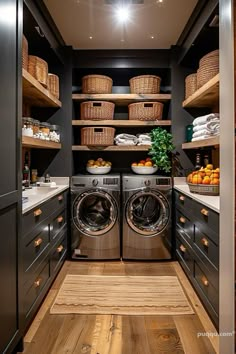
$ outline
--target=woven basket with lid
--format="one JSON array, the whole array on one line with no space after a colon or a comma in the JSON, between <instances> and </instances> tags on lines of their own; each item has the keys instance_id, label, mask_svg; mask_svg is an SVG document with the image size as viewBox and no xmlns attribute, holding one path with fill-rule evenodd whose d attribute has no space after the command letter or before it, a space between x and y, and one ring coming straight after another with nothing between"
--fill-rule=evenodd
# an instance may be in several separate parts
<instances>
[{"instance_id":1,"label":"woven basket with lid","mask_svg":"<svg viewBox=\"0 0 236 354\"><path fill-rule=\"evenodd\" d=\"M129 120L136 120L149 121L160 120L162 119L163 105L162 103L158 102L137 102L139 103L135 103L129 104L128 108L129 114Z\"/></svg>"},{"instance_id":2,"label":"woven basket with lid","mask_svg":"<svg viewBox=\"0 0 236 354\"><path fill-rule=\"evenodd\" d=\"M195 73L188 75L185 79L185 99L186 99L194 93L197 89L197 73Z\"/></svg>"},{"instance_id":3,"label":"woven basket with lid","mask_svg":"<svg viewBox=\"0 0 236 354\"><path fill-rule=\"evenodd\" d=\"M130 91L131 93L144 94L158 94L160 91L160 86L161 78L157 76L153 75L140 75L142 76L137 76L132 78L129 80L130 86Z\"/></svg>"},{"instance_id":4,"label":"woven basket with lid","mask_svg":"<svg viewBox=\"0 0 236 354\"><path fill-rule=\"evenodd\" d=\"M23 69L28 70L28 42L25 36L23 34L22 41L22 65Z\"/></svg>"},{"instance_id":5,"label":"woven basket with lid","mask_svg":"<svg viewBox=\"0 0 236 354\"><path fill-rule=\"evenodd\" d=\"M82 120L112 120L114 115L115 104L111 102L103 101L87 101L82 103L81 103L80 107L81 111L80 118Z\"/></svg>"},{"instance_id":6,"label":"woven basket with lid","mask_svg":"<svg viewBox=\"0 0 236 354\"><path fill-rule=\"evenodd\" d=\"M49 73L48 76L48 89L52 95L58 99L59 99L59 77L57 75Z\"/></svg>"},{"instance_id":7,"label":"woven basket with lid","mask_svg":"<svg viewBox=\"0 0 236 354\"><path fill-rule=\"evenodd\" d=\"M81 129L81 143L82 145L101 146L106 146L113 145L114 141L115 129L110 127L87 127Z\"/></svg>"},{"instance_id":8,"label":"woven basket with lid","mask_svg":"<svg viewBox=\"0 0 236 354\"><path fill-rule=\"evenodd\" d=\"M102 94L111 93L112 91L112 87L113 81L110 77L102 75L87 75L82 78L82 91L83 93L94 94L98 93Z\"/></svg>"},{"instance_id":9,"label":"woven basket with lid","mask_svg":"<svg viewBox=\"0 0 236 354\"><path fill-rule=\"evenodd\" d=\"M28 58L28 70L31 75L40 82L43 86L47 88L48 80L48 66L47 62L40 58L36 56L29 55Z\"/></svg>"}]
</instances>

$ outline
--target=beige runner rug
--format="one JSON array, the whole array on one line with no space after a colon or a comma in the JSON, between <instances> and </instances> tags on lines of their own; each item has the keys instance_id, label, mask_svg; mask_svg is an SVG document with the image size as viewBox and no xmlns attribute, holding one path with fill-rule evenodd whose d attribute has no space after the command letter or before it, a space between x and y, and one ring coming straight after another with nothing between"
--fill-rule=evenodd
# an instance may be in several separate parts
<instances>
[{"instance_id":1,"label":"beige runner rug","mask_svg":"<svg viewBox=\"0 0 236 354\"><path fill-rule=\"evenodd\" d=\"M175 276L127 276L67 275L62 285L50 310L51 314L95 314L142 315L176 315L193 314L194 312L185 295L177 277Z\"/></svg>"}]
</instances>

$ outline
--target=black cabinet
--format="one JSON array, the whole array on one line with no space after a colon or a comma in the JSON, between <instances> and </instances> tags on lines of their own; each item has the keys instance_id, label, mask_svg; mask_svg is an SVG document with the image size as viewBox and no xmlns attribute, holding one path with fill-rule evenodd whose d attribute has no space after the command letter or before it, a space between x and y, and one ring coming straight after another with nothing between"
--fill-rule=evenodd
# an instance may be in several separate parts
<instances>
[{"instance_id":1,"label":"black cabinet","mask_svg":"<svg viewBox=\"0 0 236 354\"><path fill-rule=\"evenodd\" d=\"M197 293L217 328L219 327L219 214L209 208L178 191L175 191L176 221L175 227L176 235L176 256Z\"/></svg>"},{"instance_id":2,"label":"black cabinet","mask_svg":"<svg viewBox=\"0 0 236 354\"><path fill-rule=\"evenodd\" d=\"M0 74L1 80L0 103L1 110L0 115L1 124L0 135L1 167L0 200L0 240L1 244L0 251L0 273L1 281L0 304L0 353L11 353L16 345L21 341L21 320L20 311L21 302L19 298L21 294L20 287L21 278L20 277L21 265L19 253L20 243L21 191L18 171L20 170L20 140L19 119L21 111L21 103L18 99L18 91L21 87L21 55L19 55L21 48L22 0L6 0L1 2L0 9L1 16L0 25Z\"/></svg>"}]
</instances>

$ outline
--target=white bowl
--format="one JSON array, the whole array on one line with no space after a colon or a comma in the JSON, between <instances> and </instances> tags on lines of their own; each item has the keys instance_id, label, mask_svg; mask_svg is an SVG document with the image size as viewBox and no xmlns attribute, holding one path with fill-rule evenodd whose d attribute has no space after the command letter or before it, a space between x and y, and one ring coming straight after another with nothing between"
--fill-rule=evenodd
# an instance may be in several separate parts
<instances>
[{"instance_id":1,"label":"white bowl","mask_svg":"<svg viewBox=\"0 0 236 354\"><path fill-rule=\"evenodd\" d=\"M157 170L158 168L155 166L151 167L147 166L131 166L132 171L137 174L145 175L154 174Z\"/></svg>"},{"instance_id":2,"label":"white bowl","mask_svg":"<svg viewBox=\"0 0 236 354\"><path fill-rule=\"evenodd\" d=\"M87 173L88 171L91 174L106 174L110 172L111 170L111 166L107 167L90 167L86 166Z\"/></svg>"}]
</instances>

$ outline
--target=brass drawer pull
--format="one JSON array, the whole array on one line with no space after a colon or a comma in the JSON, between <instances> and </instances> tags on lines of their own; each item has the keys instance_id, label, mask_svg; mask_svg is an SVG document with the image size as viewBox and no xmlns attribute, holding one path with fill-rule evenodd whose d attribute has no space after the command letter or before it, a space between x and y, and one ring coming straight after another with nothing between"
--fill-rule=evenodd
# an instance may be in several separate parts
<instances>
[{"instance_id":1,"label":"brass drawer pull","mask_svg":"<svg viewBox=\"0 0 236 354\"><path fill-rule=\"evenodd\" d=\"M179 198L180 201L184 201L185 199L186 198L182 195L180 195Z\"/></svg>"},{"instance_id":2,"label":"brass drawer pull","mask_svg":"<svg viewBox=\"0 0 236 354\"><path fill-rule=\"evenodd\" d=\"M202 238L201 241L201 242L205 247L209 247L209 242L206 238Z\"/></svg>"},{"instance_id":3,"label":"brass drawer pull","mask_svg":"<svg viewBox=\"0 0 236 354\"><path fill-rule=\"evenodd\" d=\"M184 217L180 217L179 220L182 224L185 224L186 220Z\"/></svg>"},{"instance_id":4,"label":"brass drawer pull","mask_svg":"<svg viewBox=\"0 0 236 354\"><path fill-rule=\"evenodd\" d=\"M203 208L202 210L201 208L201 214L205 215L203 216L208 216L209 212L208 210Z\"/></svg>"},{"instance_id":5,"label":"brass drawer pull","mask_svg":"<svg viewBox=\"0 0 236 354\"><path fill-rule=\"evenodd\" d=\"M58 197L58 201L62 201L63 199L63 195L59 195Z\"/></svg>"},{"instance_id":6,"label":"brass drawer pull","mask_svg":"<svg viewBox=\"0 0 236 354\"><path fill-rule=\"evenodd\" d=\"M36 217L41 215L42 214L42 210L40 209L38 209L34 211L34 216Z\"/></svg>"},{"instance_id":7,"label":"brass drawer pull","mask_svg":"<svg viewBox=\"0 0 236 354\"><path fill-rule=\"evenodd\" d=\"M63 221L63 216L59 216L57 219L57 221L58 223L62 223Z\"/></svg>"},{"instance_id":8,"label":"brass drawer pull","mask_svg":"<svg viewBox=\"0 0 236 354\"><path fill-rule=\"evenodd\" d=\"M57 252L60 253L61 253L64 248L63 245L61 245L57 247Z\"/></svg>"},{"instance_id":9,"label":"brass drawer pull","mask_svg":"<svg viewBox=\"0 0 236 354\"><path fill-rule=\"evenodd\" d=\"M179 248L180 248L180 249L184 254L186 251L186 247L185 246L181 244Z\"/></svg>"},{"instance_id":10,"label":"brass drawer pull","mask_svg":"<svg viewBox=\"0 0 236 354\"><path fill-rule=\"evenodd\" d=\"M209 283L208 279L204 276L201 278L201 280L204 286L208 287Z\"/></svg>"},{"instance_id":11,"label":"brass drawer pull","mask_svg":"<svg viewBox=\"0 0 236 354\"><path fill-rule=\"evenodd\" d=\"M35 247L41 246L39 245L42 244L43 241L42 238L38 238L38 239L34 241L34 243Z\"/></svg>"},{"instance_id":12,"label":"brass drawer pull","mask_svg":"<svg viewBox=\"0 0 236 354\"><path fill-rule=\"evenodd\" d=\"M42 278L38 278L34 283L35 288L39 287L41 284L43 279Z\"/></svg>"}]
</instances>

